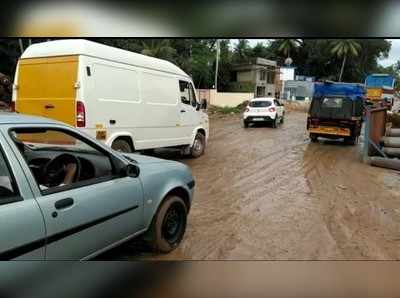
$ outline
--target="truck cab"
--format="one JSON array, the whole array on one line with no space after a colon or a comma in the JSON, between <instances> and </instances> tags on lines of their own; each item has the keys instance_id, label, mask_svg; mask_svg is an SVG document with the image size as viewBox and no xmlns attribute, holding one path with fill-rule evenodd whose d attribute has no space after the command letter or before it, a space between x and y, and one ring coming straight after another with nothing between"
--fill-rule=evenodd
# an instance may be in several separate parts
<instances>
[{"instance_id":1,"label":"truck cab","mask_svg":"<svg viewBox=\"0 0 400 298\"><path fill-rule=\"evenodd\" d=\"M365 99L365 87L361 84L342 83L330 82L315 83L314 94L309 110L307 122L307 129L309 133L311 141L316 142L319 137L334 139L342 139L347 143L352 144L356 144L361 131L363 111L363 107Z\"/></svg>"}]
</instances>

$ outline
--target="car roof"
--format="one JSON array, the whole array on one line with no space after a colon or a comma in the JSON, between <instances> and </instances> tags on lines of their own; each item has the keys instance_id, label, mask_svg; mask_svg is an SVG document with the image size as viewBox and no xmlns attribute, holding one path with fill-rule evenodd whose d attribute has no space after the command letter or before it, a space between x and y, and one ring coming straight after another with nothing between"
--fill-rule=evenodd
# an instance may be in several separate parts
<instances>
[{"instance_id":1,"label":"car roof","mask_svg":"<svg viewBox=\"0 0 400 298\"><path fill-rule=\"evenodd\" d=\"M276 99L273 97L260 97L258 98L254 98L249 101L272 101Z\"/></svg>"},{"instance_id":2,"label":"car roof","mask_svg":"<svg viewBox=\"0 0 400 298\"><path fill-rule=\"evenodd\" d=\"M46 118L27 115L17 113L1 112L0 113L0 125L9 124L61 124L65 125L63 123Z\"/></svg>"}]
</instances>

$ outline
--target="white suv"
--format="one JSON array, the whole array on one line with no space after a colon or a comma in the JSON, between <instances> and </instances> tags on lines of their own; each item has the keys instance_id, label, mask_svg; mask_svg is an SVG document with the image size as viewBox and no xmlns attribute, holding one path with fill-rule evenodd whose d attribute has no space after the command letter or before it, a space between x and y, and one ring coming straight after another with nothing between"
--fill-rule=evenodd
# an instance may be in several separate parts
<instances>
[{"instance_id":1,"label":"white suv","mask_svg":"<svg viewBox=\"0 0 400 298\"><path fill-rule=\"evenodd\" d=\"M255 98L250 100L243 114L244 127L247 128L250 123L259 122L271 122L273 128L276 128L278 123L283 123L284 121L285 109L283 104L276 99L271 97L265 98Z\"/></svg>"}]
</instances>

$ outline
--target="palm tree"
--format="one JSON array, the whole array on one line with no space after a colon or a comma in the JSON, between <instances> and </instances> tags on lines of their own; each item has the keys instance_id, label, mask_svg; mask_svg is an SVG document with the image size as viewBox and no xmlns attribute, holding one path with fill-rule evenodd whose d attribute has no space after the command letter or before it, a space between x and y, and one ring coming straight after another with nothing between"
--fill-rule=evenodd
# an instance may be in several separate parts
<instances>
[{"instance_id":1,"label":"palm tree","mask_svg":"<svg viewBox=\"0 0 400 298\"><path fill-rule=\"evenodd\" d=\"M354 56L358 56L358 55L361 50L361 48L360 44L353 39L338 39L340 40L335 40L332 44L331 53L335 55L339 58L343 58L339 76L339 82L341 82L344 69L347 58L349 55Z\"/></svg>"},{"instance_id":2,"label":"palm tree","mask_svg":"<svg viewBox=\"0 0 400 298\"><path fill-rule=\"evenodd\" d=\"M170 60L173 58L176 53L176 50L170 46L169 41L166 39L150 39L143 42L142 43L143 49L141 52L142 54L154 57L163 59Z\"/></svg>"},{"instance_id":3,"label":"palm tree","mask_svg":"<svg viewBox=\"0 0 400 298\"><path fill-rule=\"evenodd\" d=\"M292 52L296 50L302 45L302 41L299 39L282 39L278 41L280 44L278 48L278 51L283 53L287 59L288 58L290 57L290 52Z\"/></svg>"}]
</instances>

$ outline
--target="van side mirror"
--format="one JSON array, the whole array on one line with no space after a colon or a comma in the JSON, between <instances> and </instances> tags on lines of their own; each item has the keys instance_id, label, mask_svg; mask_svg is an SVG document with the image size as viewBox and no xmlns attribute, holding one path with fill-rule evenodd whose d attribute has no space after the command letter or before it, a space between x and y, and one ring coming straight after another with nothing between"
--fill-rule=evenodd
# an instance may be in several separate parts
<instances>
[{"instance_id":1,"label":"van side mirror","mask_svg":"<svg viewBox=\"0 0 400 298\"><path fill-rule=\"evenodd\" d=\"M200 109L206 110L207 108L207 100L206 99L202 99L200 105Z\"/></svg>"}]
</instances>

